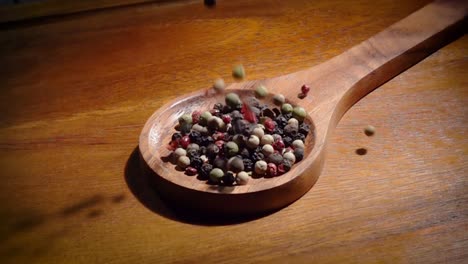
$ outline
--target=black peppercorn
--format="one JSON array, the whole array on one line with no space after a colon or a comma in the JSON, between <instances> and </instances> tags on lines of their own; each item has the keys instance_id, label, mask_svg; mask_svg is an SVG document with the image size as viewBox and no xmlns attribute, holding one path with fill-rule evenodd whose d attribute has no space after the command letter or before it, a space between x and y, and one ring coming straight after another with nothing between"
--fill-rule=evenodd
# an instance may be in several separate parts
<instances>
[{"instance_id":1,"label":"black peppercorn","mask_svg":"<svg viewBox=\"0 0 468 264\"><path fill-rule=\"evenodd\" d=\"M310 131L310 126L307 124L303 122L304 123L300 124L299 129L299 133L301 133L305 135L306 137Z\"/></svg>"},{"instance_id":2,"label":"black peppercorn","mask_svg":"<svg viewBox=\"0 0 468 264\"><path fill-rule=\"evenodd\" d=\"M198 169L203 165L203 161L202 160L199 156L192 156L190 159L191 161L190 165L195 168Z\"/></svg>"},{"instance_id":3,"label":"black peppercorn","mask_svg":"<svg viewBox=\"0 0 468 264\"><path fill-rule=\"evenodd\" d=\"M248 158L244 158L243 160L244 166L244 171L248 171L247 172L254 170L253 169L254 164L252 160Z\"/></svg>"},{"instance_id":4,"label":"black peppercorn","mask_svg":"<svg viewBox=\"0 0 468 264\"><path fill-rule=\"evenodd\" d=\"M199 158L199 154L197 150L195 149L191 149L187 150L187 155L190 159L191 158L198 156Z\"/></svg>"},{"instance_id":5,"label":"black peppercorn","mask_svg":"<svg viewBox=\"0 0 468 264\"><path fill-rule=\"evenodd\" d=\"M284 134L288 136L293 137L298 133L298 127L297 125L289 124L284 127Z\"/></svg>"},{"instance_id":6,"label":"black peppercorn","mask_svg":"<svg viewBox=\"0 0 468 264\"><path fill-rule=\"evenodd\" d=\"M286 136L282 138L283 141L285 145L285 147L289 147L292 143L293 142L293 138L289 137L290 136Z\"/></svg>"},{"instance_id":7,"label":"black peppercorn","mask_svg":"<svg viewBox=\"0 0 468 264\"><path fill-rule=\"evenodd\" d=\"M231 115L230 113L232 120L244 119L243 118L243 116L239 111L235 110L236 111L232 111Z\"/></svg>"},{"instance_id":8,"label":"black peppercorn","mask_svg":"<svg viewBox=\"0 0 468 264\"><path fill-rule=\"evenodd\" d=\"M281 164L283 162L283 158L281 154L277 153L274 153L268 156L268 162L273 163L277 165Z\"/></svg>"},{"instance_id":9,"label":"black peppercorn","mask_svg":"<svg viewBox=\"0 0 468 264\"><path fill-rule=\"evenodd\" d=\"M200 144L201 140L201 133L197 131L191 131L189 135L190 141L192 143Z\"/></svg>"},{"instance_id":10,"label":"black peppercorn","mask_svg":"<svg viewBox=\"0 0 468 264\"><path fill-rule=\"evenodd\" d=\"M207 148L205 146L201 146L199 149L199 154L202 155L206 155L207 151Z\"/></svg>"},{"instance_id":11,"label":"black peppercorn","mask_svg":"<svg viewBox=\"0 0 468 264\"><path fill-rule=\"evenodd\" d=\"M209 177L210 172L213 168L213 166L212 165L208 163L204 163L199 170L199 174L200 178L207 180Z\"/></svg>"},{"instance_id":12,"label":"black peppercorn","mask_svg":"<svg viewBox=\"0 0 468 264\"><path fill-rule=\"evenodd\" d=\"M285 171L289 171L292 168L293 164L290 160L284 159L282 163L284 167Z\"/></svg>"},{"instance_id":13,"label":"black peppercorn","mask_svg":"<svg viewBox=\"0 0 468 264\"><path fill-rule=\"evenodd\" d=\"M233 172L229 171L227 172L226 172L222 179L222 182L226 185L230 186L234 184L235 180L235 176Z\"/></svg>"},{"instance_id":14,"label":"black peppercorn","mask_svg":"<svg viewBox=\"0 0 468 264\"><path fill-rule=\"evenodd\" d=\"M215 103L213 107L213 109L220 110L221 112L224 106L222 103Z\"/></svg>"},{"instance_id":15,"label":"black peppercorn","mask_svg":"<svg viewBox=\"0 0 468 264\"><path fill-rule=\"evenodd\" d=\"M212 160L217 156L220 151L220 150L218 146L214 144L209 144L206 150L206 156L211 160Z\"/></svg>"},{"instance_id":16,"label":"black peppercorn","mask_svg":"<svg viewBox=\"0 0 468 264\"><path fill-rule=\"evenodd\" d=\"M221 110L222 113L225 114L232 112L232 108L230 106L226 105L225 104Z\"/></svg>"},{"instance_id":17,"label":"black peppercorn","mask_svg":"<svg viewBox=\"0 0 468 264\"><path fill-rule=\"evenodd\" d=\"M172 137L172 141L176 141L181 139L182 137L181 133L177 132L173 134Z\"/></svg>"},{"instance_id":18,"label":"black peppercorn","mask_svg":"<svg viewBox=\"0 0 468 264\"><path fill-rule=\"evenodd\" d=\"M263 160L264 158L264 154L260 152L254 152L252 155L252 160L256 162L256 161Z\"/></svg>"},{"instance_id":19,"label":"black peppercorn","mask_svg":"<svg viewBox=\"0 0 468 264\"><path fill-rule=\"evenodd\" d=\"M293 137L294 140L298 139L304 141L305 141L306 136L305 135L301 133L298 133L294 136Z\"/></svg>"},{"instance_id":20,"label":"black peppercorn","mask_svg":"<svg viewBox=\"0 0 468 264\"><path fill-rule=\"evenodd\" d=\"M240 152L240 154L242 157L243 158L248 158L250 157L250 153L248 149L247 148L243 148Z\"/></svg>"},{"instance_id":21,"label":"black peppercorn","mask_svg":"<svg viewBox=\"0 0 468 264\"><path fill-rule=\"evenodd\" d=\"M300 148L296 148L295 150L294 148L294 154L296 158L296 161L299 161L303 159L304 153L304 149Z\"/></svg>"},{"instance_id":22,"label":"black peppercorn","mask_svg":"<svg viewBox=\"0 0 468 264\"><path fill-rule=\"evenodd\" d=\"M278 126L282 128L283 128L288 124L288 120L282 115L281 115L279 116L278 116L275 120Z\"/></svg>"},{"instance_id":23,"label":"black peppercorn","mask_svg":"<svg viewBox=\"0 0 468 264\"><path fill-rule=\"evenodd\" d=\"M199 145L206 146L207 146L215 141L214 140L211 136L202 136L200 141Z\"/></svg>"},{"instance_id":24,"label":"black peppercorn","mask_svg":"<svg viewBox=\"0 0 468 264\"><path fill-rule=\"evenodd\" d=\"M227 163L226 159L222 158L217 158L215 159L214 159L213 163L213 167L215 168L219 168L224 171L226 169Z\"/></svg>"},{"instance_id":25,"label":"black peppercorn","mask_svg":"<svg viewBox=\"0 0 468 264\"><path fill-rule=\"evenodd\" d=\"M283 135L284 134L284 130L278 126L277 125L273 131L273 134Z\"/></svg>"}]
</instances>

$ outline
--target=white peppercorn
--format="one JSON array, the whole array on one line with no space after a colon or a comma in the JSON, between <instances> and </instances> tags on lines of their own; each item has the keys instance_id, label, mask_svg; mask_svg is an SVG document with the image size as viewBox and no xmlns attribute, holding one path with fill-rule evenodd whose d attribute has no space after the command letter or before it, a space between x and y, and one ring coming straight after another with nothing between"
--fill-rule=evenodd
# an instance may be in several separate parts
<instances>
[{"instance_id":1,"label":"white peppercorn","mask_svg":"<svg viewBox=\"0 0 468 264\"><path fill-rule=\"evenodd\" d=\"M262 152L265 156L266 157L272 154L273 152L274 154L274 149L272 145L268 144L265 144L262 148Z\"/></svg>"},{"instance_id":2,"label":"white peppercorn","mask_svg":"<svg viewBox=\"0 0 468 264\"><path fill-rule=\"evenodd\" d=\"M264 135L265 134L263 129L259 127L257 127L253 129L252 134L257 136L258 138L262 138Z\"/></svg>"},{"instance_id":3,"label":"white peppercorn","mask_svg":"<svg viewBox=\"0 0 468 264\"><path fill-rule=\"evenodd\" d=\"M251 148L252 149L256 148L260 143L260 141L258 137L254 135L251 135L248 139L246 143L247 147Z\"/></svg>"},{"instance_id":4,"label":"white peppercorn","mask_svg":"<svg viewBox=\"0 0 468 264\"><path fill-rule=\"evenodd\" d=\"M298 139L297 139L293 141L292 144L293 148L302 148L302 150L305 146L304 147L304 142L302 140Z\"/></svg>"},{"instance_id":5,"label":"white peppercorn","mask_svg":"<svg viewBox=\"0 0 468 264\"><path fill-rule=\"evenodd\" d=\"M247 184L250 179L250 177L248 173L244 171L242 171L237 174L236 181L239 185L243 185Z\"/></svg>"},{"instance_id":6,"label":"white peppercorn","mask_svg":"<svg viewBox=\"0 0 468 264\"><path fill-rule=\"evenodd\" d=\"M274 141L274 139L272 135L268 134L264 135L261 139L261 144L263 145L268 144L272 144Z\"/></svg>"},{"instance_id":7,"label":"white peppercorn","mask_svg":"<svg viewBox=\"0 0 468 264\"><path fill-rule=\"evenodd\" d=\"M259 175L261 175L265 174L265 173L267 169L267 163L265 161L261 160L255 163L255 173Z\"/></svg>"},{"instance_id":8,"label":"white peppercorn","mask_svg":"<svg viewBox=\"0 0 468 264\"><path fill-rule=\"evenodd\" d=\"M291 162L291 164L294 164L296 160L296 158L294 154L295 153L289 152L287 152L283 154L283 159L287 160Z\"/></svg>"}]
</instances>

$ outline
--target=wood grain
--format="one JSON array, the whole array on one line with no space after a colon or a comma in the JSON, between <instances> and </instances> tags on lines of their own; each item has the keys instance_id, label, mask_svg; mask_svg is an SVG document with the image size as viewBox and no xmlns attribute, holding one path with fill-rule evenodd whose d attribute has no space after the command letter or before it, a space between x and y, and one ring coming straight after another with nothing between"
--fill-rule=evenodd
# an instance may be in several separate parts
<instances>
[{"instance_id":1,"label":"wood grain","mask_svg":"<svg viewBox=\"0 0 468 264\"><path fill-rule=\"evenodd\" d=\"M162 203L140 175L140 164L135 151L143 124L153 111L176 96L202 88L219 76L229 79L231 66L239 62L245 64L249 80L278 76L316 65L350 48L425 5L428 1L305 1L240 0L236 1L220 1L216 9L206 9L199 1L180 5L132 7L76 17L65 17L55 22L2 29L0 33L0 161L2 181L0 185L0 256L3 263L196 263L203 262L310 263L461 263L466 262L467 234L467 115L468 96L466 71L468 40L465 36L440 50L361 100L345 115L332 135L322 176L312 190L292 205L273 214L237 224L217 224L174 209L168 204ZM378 130L373 137L366 137L361 129L370 123ZM357 148L367 148L367 155L356 155Z\"/></svg>"},{"instance_id":2,"label":"wood grain","mask_svg":"<svg viewBox=\"0 0 468 264\"><path fill-rule=\"evenodd\" d=\"M197 177L189 177L171 162L171 151L167 149L179 117L197 111L210 110L217 102L224 102L224 96L208 88L189 94L183 95L163 105L148 119L140 135L139 148L142 158L150 168L148 177L155 179L155 186L163 198L171 200L179 205L213 213L236 215L269 211L284 207L299 198L315 184L322 169L328 138L345 112L356 102L381 85L463 34L463 24L468 13L468 5L463 1L453 1L449 2L437 1L426 6L345 52L317 66L290 74L261 80L233 83L227 87L225 93L234 92L242 98L254 97L254 89L260 85L266 86L270 94L262 100L262 104L269 104L273 108L273 94L283 94L291 105L303 107L308 114L306 121L311 127L311 135L305 142L304 159L285 174L278 177L254 174L247 185L228 186L208 184ZM313 87L325 87L326 89L314 89L304 98L297 95L303 83Z\"/></svg>"},{"instance_id":3,"label":"wood grain","mask_svg":"<svg viewBox=\"0 0 468 264\"><path fill-rule=\"evenodd\" d=\"M4 5L0 6L0 23L15 22L57 16L69 15L87 11L102 10L102 9L119 7L144 3L147 2L166 2L169 0L104 0L82 1L47 0L35 1L34 0L30 2L24 2L20 4L10 5Z\"/></svg>"}]
</instances>

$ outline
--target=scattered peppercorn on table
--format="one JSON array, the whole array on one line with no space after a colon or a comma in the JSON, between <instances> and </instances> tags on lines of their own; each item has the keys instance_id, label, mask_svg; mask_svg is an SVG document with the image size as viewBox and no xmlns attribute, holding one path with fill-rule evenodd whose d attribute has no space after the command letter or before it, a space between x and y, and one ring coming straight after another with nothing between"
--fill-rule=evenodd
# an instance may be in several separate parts
<instances>
[{"instance_id":1,"label":"scattered peppercorn on table","mask_svg":"<svg viewBox=\"0 0 468 264\"><path fill-rule=\"evenodd\" d=\"M208 8L200 1L179 1L175 3L148 4L0 25L0 72L1 92L0 160L2 181L0 185L0 263L328 263L466 263L468 215L467 168L467 58L468 37L463 37L440 50L361 100L344 116L330 140L324 170L315 186L295 203L272 214L251 219L233 218L222 222L210 221L192 212L185 212L160 200L143 175L138 153L138 136L149 115L162 105L177 96L211 86L215 80L219 89L243 75L249 80L266 78L307 68L337 55L425 5L429 1L306 1L239 0L235 1L216 1L216 6ZM253 131L252 144L265 146L258 153L272 154L274 137L259 137L262 131ZM177 157L185 157L197 147L186 142L186 147L174 152ZM297 94L306 96L309 91L327 87L298 87ZM294 110L278 95L274 100L288 111ZM239 184L248 184L249 176L242 173L235 178ZM232 143L225 151L237 152ZM182 167L192 161L180 158ZM200 113L199 121L209 118Z\"/></svg>"}]
</instances>

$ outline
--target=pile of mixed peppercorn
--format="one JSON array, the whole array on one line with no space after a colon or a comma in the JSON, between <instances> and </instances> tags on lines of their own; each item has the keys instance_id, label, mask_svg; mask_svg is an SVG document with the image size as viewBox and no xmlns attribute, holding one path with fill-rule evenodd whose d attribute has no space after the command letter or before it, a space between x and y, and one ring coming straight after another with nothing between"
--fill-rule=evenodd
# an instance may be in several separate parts
<instances>
[{"instance_id":1,"label":"pile of mixed peppercorn","mask_svg":"<svg viewBox=\"0 0 468 264\"><path fill-rule=\"evenodd\" d=\"M189 114L185 114L180 117L177 132L173 134L168 148L173 151L172 158L179 168L185 170L186 175L194 175L198 174L200 179L223 185L246 184L251 176L278 176L290 170L295 163L303 159L305 138L309 135L310 126L304 122L306 111L300 107L294 107L286 102L283 95L275 95L272 100L278 107L270 108L256 99L266 97L267 92L265 87L259 86L255 92L256 97L245 98L243 102L236 93L228 93L225 98L225 104L217 103L208 111L195 111Z\"/></svg>"}]
</instances>

